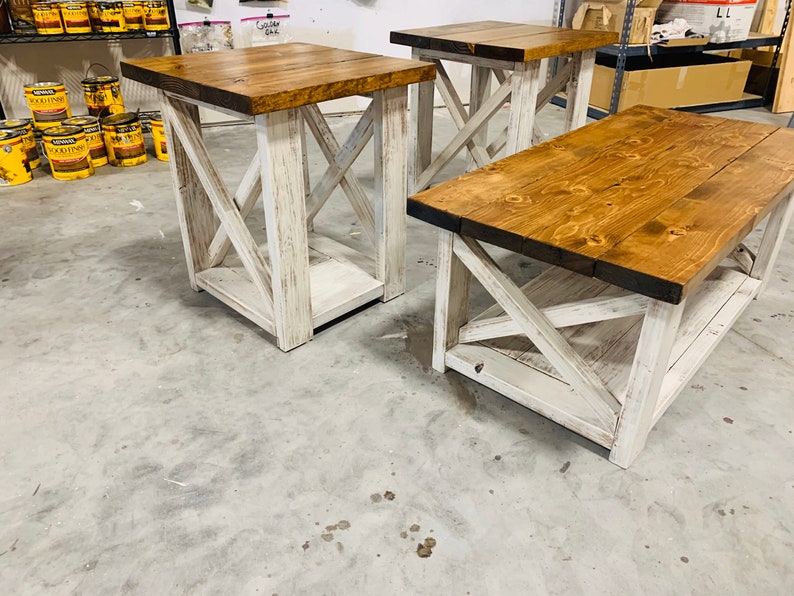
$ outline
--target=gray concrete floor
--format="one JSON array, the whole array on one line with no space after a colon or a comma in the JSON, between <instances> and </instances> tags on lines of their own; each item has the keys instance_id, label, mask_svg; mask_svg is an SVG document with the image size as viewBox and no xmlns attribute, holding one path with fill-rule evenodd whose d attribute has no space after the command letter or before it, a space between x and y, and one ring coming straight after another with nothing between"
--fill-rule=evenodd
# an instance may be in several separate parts
<instances>
[{"instance_id":1,"label":"gray concrete floor","mask_svg":"<svg viewBox=\"0 0 794 596\"><path fill-rule=\"evenodd\" d=\"M90 179L59 183L40 170L31 184L0 190L0 409L0 593L5 594L638 594L790 594L794 579L794 382L794 233L787 238L768 292L749 308L657 426L633 467L625 471L609 463L604 450L452 371L442 376L429 367L436 249L433 228L410 220L406 295L334 323L304 346L284 355L265 333L212 298L189 288L167 164L151 159L146 165L125 169L103 167ZM234 184L254 149L251 127L207 128L206 138ZM354 244L363 240L354 218L338 196L317 227ZM789 117L756 110L726 114L785 125ZM504 266L528 276L540 267L510 257ZM543 110L544 129L553 135L560 109ZM416 544L431 537L437 542L429 558L419 558ZM349 130L352 117L334 118L334 129ZM436 120L449 131L449 120L438 110ZM373 183L365 164L359 170L366 184Z\"/></svg>"}]
</instances>

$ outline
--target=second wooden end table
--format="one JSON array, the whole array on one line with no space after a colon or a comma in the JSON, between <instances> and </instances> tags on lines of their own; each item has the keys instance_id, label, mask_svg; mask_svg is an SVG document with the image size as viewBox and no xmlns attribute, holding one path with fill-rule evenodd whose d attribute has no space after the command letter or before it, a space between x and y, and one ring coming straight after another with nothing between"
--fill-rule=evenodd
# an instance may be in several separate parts
<instances>
[{"instance_id":1,"label":"second wooden end table","mask_svg":"<svg viewBox=\"0 0 794 596\"><path fill-rule=\"evenodd\" d=\"M388 300L404 292L406 171L407 151L407 85L435 78L435 68L429 64L302 43L295 43L247 49L123 61L122 75L158 89L169 146L176 199L191 285L195 290L204 289L275 336L278 345L284 352L311 340L315 328L375 299ZM203 142L198 115L199 105L255 123L258 150L235 193L227 190ZM328 238L310 232L313 220L338 184L343 189L374 248L374 259ZM321 101L372 93L372 101L346 142L339 144L317 105ZM303 122L309 126L329 164L324 176L310 192L305 189ZM373 136L375 155L375 198L371 202L350 167ZM263 199L267 240L266 246L257 245L244 221L261 194ZM226 256L233 245L240 262Z\"/></svg>"}]
</instances>

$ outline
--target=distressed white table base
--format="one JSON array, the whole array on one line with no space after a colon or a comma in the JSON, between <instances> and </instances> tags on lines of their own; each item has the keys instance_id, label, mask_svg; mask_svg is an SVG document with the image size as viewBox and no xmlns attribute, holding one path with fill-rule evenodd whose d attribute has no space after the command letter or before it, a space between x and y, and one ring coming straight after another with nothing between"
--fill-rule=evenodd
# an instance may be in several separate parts
<instances>
[{"instance_id":1,"label":"distressed white table base","mask_svg":"<svg viewBox=\"0 0 794 596\"><path fill-rule=\"evenodd\" d=\"M346 141L339 145L316 104L254 116L258 150L235 193L227 190L202 141L197 105L218 109L169 92L160 92L161 111L168 138L176 200L191 287L205 290L276 337L277 344L284 352L311 340L315 328L375 299L387 301L405 292L405 264L407 137L407 90L405 86L373 92L371 103ZM338 185L343 189L373 250L363 253L312 232L314 220ZM375 156L375 195L371 201L350 167L373 137ZM304 128L311 130L329 164L324 174L311 189L305 159ZM268 244L259 247L244 222L261 195ZM249 115L223 110L243 120L252 120Z\"/></svg>"},{"instance_id":2,"label":"distressed white table base","mask_svg":"<svg viewBox=\"0 0 794 596\"><path fill-rule=\"evenodd\" d=\"M756 257L743 244L705 279L683 303L675 305L637 295L592 278L552 267L519 289L474 239L440 230L433 353L433 368L444 373L448 367L502 394L610 450L609 460L626 469L641 451L652 428L744 310L761 291L772 272L774 262L794 210L794 201L790 198L780 204L770 216ZM496 305L468 321L469 291L472 274L496 301Z\"/></svg>"},{"instance_id":3,"label":"distressed white table base","mask_svg":"<svg viewBox=\"0 0 794 596\"><path fill-rule=\"evenodd\" d=\"M535 115L558 93L565 91L567 95L565 132L585 125L596 51L588 50L572 54L567 62L561 60L562 65L555 76L545 86L541 86L542 60L523 62L488 59L429 49L413 48L412 58L435 63L437 70L437 79L414 85L411 91L411 158L409 162L409 180L411 195L428 187L433 179L463 148L467 150L470 169L486 166L503 148L505 156L524 150L540 139L540 134L535 131ZM439 91L458 131L451 141L432 159L432 135L434 85ZM470 64L472 69L468 112L452 83L441 60ZM508 126L489 143L487 130L489 121L509 102L510 106ZM491 93L492 74L500 85Z\"/></svg>"}]
</instances>

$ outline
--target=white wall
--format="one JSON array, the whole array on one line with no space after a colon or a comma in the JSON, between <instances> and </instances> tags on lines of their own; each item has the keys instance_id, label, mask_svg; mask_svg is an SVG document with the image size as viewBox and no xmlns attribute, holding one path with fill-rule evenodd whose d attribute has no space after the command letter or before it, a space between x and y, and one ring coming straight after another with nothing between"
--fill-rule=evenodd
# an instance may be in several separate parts
<instances>
[{"instance_id":1,"label":"white wall","mask_svg":"<svg viewBox=\"0 0 794 596\"><path fill-rule=\"evenodd\" d=\"M288 12L291 16L289 26L294 40L407 58L411 49L389 44L389 32L393 30L479 20L499 20L551 25L555 4L554 0L494 0L487 2L468 0L293 0L286 3L268 2L276 12ZM23 85L37 81L56 80L66 83L75 113L84 112L80 82L91 62L101 62L118 74L118 62L124 58L137 58L170 53L170 43L165 40L135 40L121 43L99 41L56 43L0 45L0 98L8 117L30 117L24 100ZM240 5L237 0L215 0L211 11L182 9L186 0L176 0L178 22L202 21L206 16L212 20L231 20L235 33L239 34L239 18L266 14L267 8L263 6ZM127 109L157 110L155 96L148 88L130 81L122 81L122 91ZM351 100L326 107L327 112L357 109L358 102ZM461 68L451 68L451 75L461 79Z\"/></svg>"}]
</instances>

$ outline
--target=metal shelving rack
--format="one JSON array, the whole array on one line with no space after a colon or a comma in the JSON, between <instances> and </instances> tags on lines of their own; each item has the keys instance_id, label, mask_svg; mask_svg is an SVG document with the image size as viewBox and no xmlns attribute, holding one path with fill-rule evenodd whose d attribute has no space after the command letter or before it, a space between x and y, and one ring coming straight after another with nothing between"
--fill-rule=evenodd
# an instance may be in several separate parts
<instances>
[{"instance_id":1,"label":"metal shelving rack","mask_svg":"<svg viewBox=\"0 0 794 596\"><path fill-rule=\"evenodd\" d=\"M774 94L773 83L773 71L778 62L779 54L789 22L792 0L787 0L785 13L780 35L766 35L751 33L747 40L723 43L710 43L700 46L689 46L667 47L656 45L629 45L628 41L637 0L628 0L627 8L619 44L600 48L598 54L617 56L616 69L609 110L590 107L587 114L592 118L599 118L616 113L618 108L627 58L631 56L674 54L775 46L774 54L763 95L747 97L737 101L685 107L679 110L703 113L717 111L764 106L771 102ZM564 27L566 0L558 0L557 5L557 25ZM552 102L558 105L565 105L565 98L555 98Z\"/></svg>"},{"instance_id":2,"label":"metal shelving rack","mask_svg":"<svg viewBox=\"0 0 794 596\"><path fill-rule=\"evenodd\" d=\"M52 35L28 34L6 34L0 35L0 44L43 43L93 41L120 41L134 39L171 38L175 54L181 54L181 48L176 17L173 0L166 0L170 26L168 30L154 31L138 31L107 33L61 34ZM0 101L0 119L5 119L5 111Z\"/></svg>"}]
</instances>

